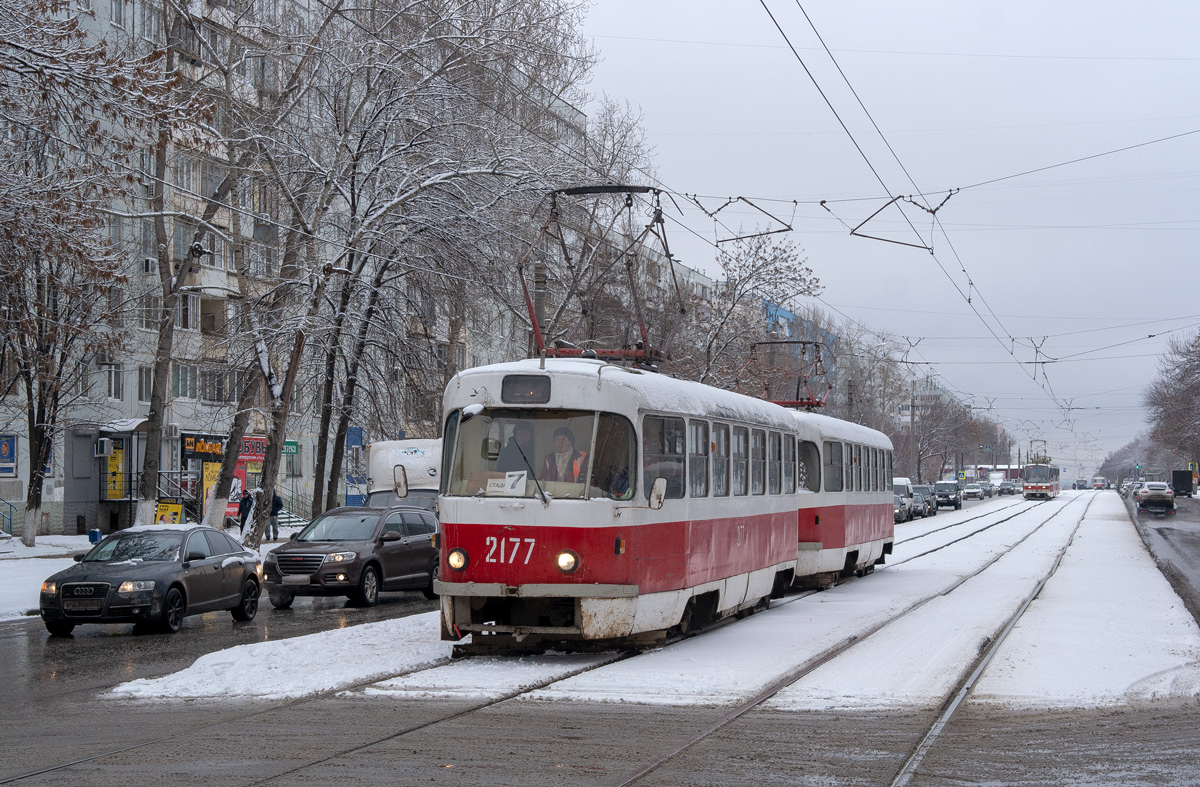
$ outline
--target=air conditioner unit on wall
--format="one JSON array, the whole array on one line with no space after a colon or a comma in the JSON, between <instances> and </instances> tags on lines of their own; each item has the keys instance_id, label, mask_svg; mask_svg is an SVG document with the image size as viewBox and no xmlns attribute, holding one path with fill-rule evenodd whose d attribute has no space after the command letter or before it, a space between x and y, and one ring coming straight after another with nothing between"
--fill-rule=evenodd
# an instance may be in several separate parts
<instances>
[{"instance_id":1,"label":"air conditioner unit on wall","mask_svg":"<svg viewBox=\"0 0 1200 787\"><path fill-rule=\"evenodd\" d=\"M94 451L94 456L98 458L111 456L113 452L113 441L109 438L98 438L95 444Z\"/></svg>"},{"instance_id":2,"label":"air conditioner unit on wall","mask_svg":"<svg viewBox=\"0 0 1200 787\"><path fill-rule=\"evenodd\" d=\"M158 263L156 258L143 258L143 274L152 274L157 272L157 265Z\"/></svg>"},{"instance_id":3,"label":"air conditioner unit on wall","mask_svg":"<svg viewBox=\"0 0 1200 787\"><path fill-rule=\"evenodd\" d=\"M164 425L163 436L166 439L177 439L180 435L180 426L176 423L169 423Z\"/></svg>"}]
</instances>

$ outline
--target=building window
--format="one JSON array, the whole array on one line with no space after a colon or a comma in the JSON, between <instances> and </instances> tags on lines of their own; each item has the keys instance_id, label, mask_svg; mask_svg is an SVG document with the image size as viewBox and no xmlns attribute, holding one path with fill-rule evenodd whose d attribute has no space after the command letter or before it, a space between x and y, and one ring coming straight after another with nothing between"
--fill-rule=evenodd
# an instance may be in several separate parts
<instances>
[{"instance_id":1,"label":"building window","mask_svg":"<svg viewBox=\"0 0 1200 787\"><path fill-rule=\"evenodd\" d=\"M160 9L154 2L142 2L141 11L140 29L142 37L156 43L162 43L161 31L162 27Z\"/></svg>"},{"instance_id":2,"label":"building window","mask_svg":"<svg viewBox=\"0 0 1200 787\"><path fill-rule=\"evenodd\" d=\"M224 370L212 369L208 369L200 371L200 396L203 401L224 403L228 400L227 375Z\"/></svg>"},{"instance_id":3,"label":"building window","mask_svg":"<svg viewBox=\"0 0 1200 787\"><path fill-rule=\"evenodd\" d=\"M156 292L149 292L142 295L139 299L139 324L142 329L157 330L161 313L161 296Z\"/></svg>"},{"instance_id":4,"label":"building window","mask_svg":"<svg viewBox=\"0 0 1200 787\"><path fill-rule=\"evenodd\" d=\"M195 330L199 328L200 317L199 296L183 294L179 296L175 318L175 327L184 330Z\"/></svg>"},{"instance_id":5,"label":"building window","mask_svg":"<svg viewBox=\"0 0 1200 787\"><path fill-rule=\"evenodd\" d=\"M198 386L198 370L196 366L186 364L174 363L172 367L172 396L177 398L196 399Z\"/></svg>"},{"instance_id":6,"label":"building window","mask_svg":"<svg viewBox=\"0 0 1200 787\"><path fill-rule=\"evenodd\" d=\"M146 403L151 402L153 375L153 371L152 367L142 366L138 366L138 389L137 394L139 402Z\"/></svg>"},{"instance_id":7,"label":"building window","mask_svg":"<svg viewBox=\"0 0 1200 787\"><path fill-rule=\"evenodd\" d=\"M124 28L126 25L127 5L126 0L110 0L110 15L112 24L117 27Z\"/></svg>"},{"instance_id":8,"label":"building window","mask_svg":"<svg viewBox=\"0 0 1200 787\"><path fill-rule=\"evenodd\" d=\"M123 400L123 368L121 364L102 364L99 368L100 373L105 381L107 399L119 401Z\"/></svg>"}]
</instances>

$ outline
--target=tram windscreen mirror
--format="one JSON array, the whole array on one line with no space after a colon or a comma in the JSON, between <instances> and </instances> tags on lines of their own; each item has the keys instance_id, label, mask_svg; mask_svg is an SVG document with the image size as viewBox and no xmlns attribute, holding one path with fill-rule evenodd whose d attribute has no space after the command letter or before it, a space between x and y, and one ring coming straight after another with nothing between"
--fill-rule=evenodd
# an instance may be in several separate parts
<instances>
[{"instance_id":1,"label":"tram windscreen mirror","mask_svg":"<svg viewBox=\"0 0 1200 787\"><path fill-rule=\"evenodd\" d=\"M544 375L510 375L503 377L501 395L502 402L509 404L547 404L550 400L551 381L549 377Z\"/></svg>"}]
</instances>

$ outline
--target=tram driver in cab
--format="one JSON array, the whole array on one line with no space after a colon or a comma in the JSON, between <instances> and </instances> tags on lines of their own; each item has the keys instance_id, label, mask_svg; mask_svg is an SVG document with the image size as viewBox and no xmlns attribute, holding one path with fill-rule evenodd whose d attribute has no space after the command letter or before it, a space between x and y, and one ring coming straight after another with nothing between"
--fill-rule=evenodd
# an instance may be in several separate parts
<instances>
[{"instance_id":1,"label":"tram driver in cab","mask_svg":"<svg viewBox=\"0 0 1200 787\"><path fill-rule=\"evenodd\" d=\"M587 453L575 450L575 436L570 428L564 426L556 429L553 434L554 450L545 456L539 479L543 481L554 481L574 483L582 483L587 477Z\"/></svg>"}]
</instances>

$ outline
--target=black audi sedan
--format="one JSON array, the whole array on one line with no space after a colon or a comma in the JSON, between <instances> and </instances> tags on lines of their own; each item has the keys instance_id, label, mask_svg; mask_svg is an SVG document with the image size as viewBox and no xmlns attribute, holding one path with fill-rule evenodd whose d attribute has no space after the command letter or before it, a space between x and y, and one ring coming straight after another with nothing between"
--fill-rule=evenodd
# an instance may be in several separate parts
<instances>
[{"instance_id":1,"label":"black audi sedan","mask_svg":"<svg viewBox=\"0 0 1200 787\"><path fill-rule=\"evenodd\" d=\"M414 506L394 506L386 508L340 507L323 513L287 542L265 556L265 586L272 606L281 609L289 608L296 596L348 596L354 603L365 606L376 604L380 590L421 590L429 599L436 598L432 584L438 577L438 554L435 540L439 522L431 512Z\"/></svg>"},{"instance_id":2,"label":"black audi sedan","mask_svg":"<svg viewBox=\"0 0 1200 787\"><path fill-rule=\"evenodd\" d=\"M41 586L40 614L50 635L68 636L79 623L120 623L153 624L168 632L177 632L186 616L227 609L237 621L251 621L257 613L262 577L262 564L257 553L246 549L220 531L197 525L155 525L127 529L108 536L85 554L76 556L77 564L48 578Z\"/></svg>"}]
</instances>

